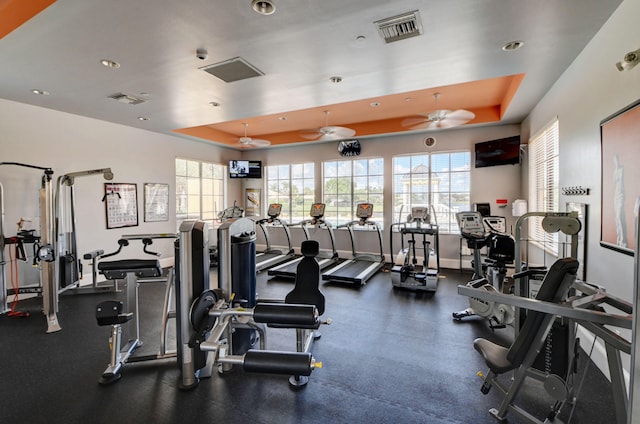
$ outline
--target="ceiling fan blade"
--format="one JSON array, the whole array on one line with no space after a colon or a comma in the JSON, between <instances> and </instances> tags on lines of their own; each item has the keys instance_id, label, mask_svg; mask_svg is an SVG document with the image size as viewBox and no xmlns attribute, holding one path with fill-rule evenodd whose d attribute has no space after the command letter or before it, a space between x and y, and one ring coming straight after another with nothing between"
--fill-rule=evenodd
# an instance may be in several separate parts
<instances>
[{"instance_id":1,"label":"ceiling fan blade","mask_svg":"<svg viewBox=\"0 0 640 424\"><path fill-rule=\"evenodd\" d=\"M271 145L271 142L267 140L261 139L252 139L251 145L252 143L253 147L265 147Z\"/></svg>"},{"instance_id":2,"label":"ceiling fan blade","mask_svg":"<svg viewBox=\"0 0 640 424\"><path fill-rule=\"evenodd\" d=\"M250 137L240 137L236 146L242 148L248 148L265 147L271 145L271 142L267 140L258 139L254 139Z\"/></svg>"},{"instance_id":3,"label":"ceiling fan blade","mask_svg":"<svg viewBox=\"0 0 640 424\"><path fill-rule=\"evenodd\" d=\"M448 113L445 115L445 119L451 119L461 121L467 122L475 118L475 114L472 112L467 110L461 109L457 109L459 110L452 111Z\"/></svg>"},{"instance_id":4,"label":"ceiling fan blade","mask_svg":"<svg viewBox=\"0 0 640 424\"><path fill-rule=\"evenodd\" d=\"M300 132L300 136L303 138L310 140L318 139L322 134L319 129L315 129L313 130L305 130Z\"/></svg>"},{"instance_id":5,"label":"ceiling fan blade","mask_svg":"<svg viewBox=\"0 0 640 424\"><path fill-rule=\"evenodd\" d=\"M344 127L334 126L325 126L320 129L320 132L322 135L320 139L323 140L338 140L351 137L355 135L356 131L352 129Z\"/></svg>"},{"instance_id":6,"label":"ceiling fan blade","mask_svg":"<svg viewBox=\"0 0 640 424\"><path fill-rule=\"evenodd\" d=\"M428 116L424 116L420 115L421 116L417 116L404 119L400 124L404 127L411 128L419 128L426 127L430 122L430 120Z\"/></svg>"}]
</instances>

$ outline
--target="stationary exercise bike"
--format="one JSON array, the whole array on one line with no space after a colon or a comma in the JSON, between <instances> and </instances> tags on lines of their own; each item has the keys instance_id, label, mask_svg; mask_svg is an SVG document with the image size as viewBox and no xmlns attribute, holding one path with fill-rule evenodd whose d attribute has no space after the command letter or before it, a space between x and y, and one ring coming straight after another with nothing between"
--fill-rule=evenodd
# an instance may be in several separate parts
<instances>
[{"instance_id":1,"label":"stationary exercise bike","mask_svg":"<svg viewBox=\"0 0 640 424\"><path fill-rule=\"evenodd\" d=\"M473 264L474 274L472 279L466 286L482 289L491 292L502 292L508 264L513 263L515 256L515 239L504 232L504 218L498 217L491 217L483 218L479 212L461 212L456 214L462 237L466 240L468 247L473 250ZM515 316L514 307L490 301L469 297L470 307L452 314L455 320L461 320L466 317L476 315L488 320L491 328L502 328L513 323ZM487 255L484 262L481 253L481 249L487 247Z\"/></svg>"}]
</instances>

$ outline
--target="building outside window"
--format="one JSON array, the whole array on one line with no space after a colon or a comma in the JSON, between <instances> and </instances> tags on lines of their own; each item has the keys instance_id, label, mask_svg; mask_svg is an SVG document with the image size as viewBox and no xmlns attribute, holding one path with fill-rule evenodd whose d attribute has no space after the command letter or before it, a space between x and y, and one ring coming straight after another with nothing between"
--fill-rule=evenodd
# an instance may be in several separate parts
<instances>
[{"instance_id":1,"label":"building outside window","mask_svg":"<svg viewBox=\"0 0 640 424\"><path fill-rule=\"evenodd\" d=\"M175 164L176 180L176 222L178 229L183 220L194 219L202 220L208 223L210 228L216 228L219 224L217 218L219 213L226 207L225 196L227 167L223 165L187 159L176 158Z\"/></svg>"},{"instance_id":2,"label":"building outside window","mask_svg":"<svg viewBox=\"0 0 640 424\"><path fill-rule=\"evenodd\" d=\"M289 223L297 223L309 218L311 206L315 201L315 164L311 162L307 163L266 166L267 185L267 198L268 204L274 203L278 203L282 204L282 210L280 218Z\"/></svg>"},{"instance_id":3,"label":"building outside window","mask_svg":"<svg viewBox=\"0 0 640 424\"><path fill-rule=\"evenodd\" d=\"M330 161L323 162L323 201L326 205L325 218L334 227L356 220L356 205L360 203L373 203L373 216L370 218L384 228L383 215L384 162L383 158L371 158L369 159L361 159Z\"/></svg>"},{"instance_id":4,"label":"building outside window","mask_svg":"<svg viewBox=\"0 0 640 424\"><path fill-rule=\"evenodd\" d=\"M457 212L470 210L470 171L471 155L469 151L395 156L393 160L393 222L403 222L413 206L427 206L436 215L431 221L436 221L441 233L459 233L456 217Z\"/></svg>"}]
</instances>

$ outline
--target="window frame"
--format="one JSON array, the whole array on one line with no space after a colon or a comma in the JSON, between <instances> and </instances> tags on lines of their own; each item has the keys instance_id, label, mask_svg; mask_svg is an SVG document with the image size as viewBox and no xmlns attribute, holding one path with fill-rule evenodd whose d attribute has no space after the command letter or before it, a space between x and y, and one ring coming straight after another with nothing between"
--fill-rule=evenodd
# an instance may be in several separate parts
<instances>
[{"instance_id":1,"label":"window frame","mask_svg":"<svg viewBox=\"0 0 640 424\"><path fill-rule=\"evenodd\" d=\"M301 163L294 163L274 165L267 165L265 168L265 184L267 196L267 206L272 203L279 203L283 205L280 217L283 221L293 224L297 223L309 218L311 206L315 201L315 162L303 162ZM298 184L302 185L302 193L297 195L293 194L291 188ZM286 182L289 188L288 192L280 192L282 182ZM273 181L278 181L278 188L275 189L271 187ZM294 206L301 203L301 209ZM277 174L277 178L273 179L274 173ZM309 188L310 193L306 192Z\"/></svg>"},{"instance_id":2,"label":"window frame","mask_svg":"<svg viewBox=\"0 0 640 424\"><path fill-rule=\"evenodd\" d=\"M218 163L179 157L175 158L176 209L175 213L176 225L178 229L184 220L193 219L201 220L209 224L210 228L217 228L220 224L218 216L225 208L227 196L227 165ZM198 201L197 211L189 211L189 201ZM180 175L179 161L185 161L185 175ZM182 213L184 209L180 203L183 199L187 201L186 212ZM186 193L181 193L181 186L186 188ZM184 178L184 182L178 180Z\"/></svg>"},{"instance_id":3,"label":"window frame","mask_svg":"<svg viewBox=\"0 0 640 424\"><path fill-rule=\"evenodd\" d=\"M541 130L529 139L528 146L528 199L529 209L538 212L558 212L560 204L559 181L559 121L557 116ZM531 243L554 257L559 257L561 240L558 233L548 233L543 230L541 222L543 217L532 216L528 221L528 232Z\"/></svg>"},{"instance_id":4,"label":"window frame","mask_svg":"<svg viewBox=\"0 0 640 424\"><path fill-rule=\"evenodd\" d=\"M454 150L429 153L423 152L392 156L392 175L393 187L392 204L394 219L403 222L405 214L409 214L412 206L433 206L435 194L443 194L448 200L445 205L450 212L439 211L434 205L432 210L435 214L437 223L441 234L459 234L459 229L455 213L464 210L470 210L471 206L471 150ZM453 174L459 174L464 172L465 190L452 190ZM444 156L448 156L448 170L434 170L434 163ZM466 155L462 160L462 168L453 170L452 161L452 155ZM449 184L447 190L433 190L436 179L443 180ZM420 179L426 179L426 190L422 191L413 190L425 186L425 184L413 184L414 177L422 175ZM400 164L398 162L403 159L409 159L409 171L399 169ZM453 198L462 196L467 198L467 202L454 207ZM403 190L397 190L401 180L409 176L410 184L402 183ZM448 215L446 222L442 219L443 213ZM422 166L425 170L416 170ZM442 178L445 174L447 178Z\"/></svg>"},{"instance_id":5,"label":"window frame","mask_svg":"<svg viewBox=\"0 0 640 424\"><path fill-rule=\"evenodd\" d=\"M346 223L357 220L356 213L356 203L370 203L374 205L373 214L370 220L377 223L380 227L384 229L384 157L375 157L365 158L359 157L348 159L327 160L322 162L322 202L326 204L325 215L325 220L335 228ZM336 180L335 189L329 193L327 189L327 183L332 180ZM366 161L366 173L359 172L358 167L362 168ZM366 188L363 192L358 190L358 186L363 184ZM334 171L327 168L335 166ZM379 189L372 190L372 187L379 187ZM345 184L340 184L341 179Z\"/></svg>"}]
</instances>

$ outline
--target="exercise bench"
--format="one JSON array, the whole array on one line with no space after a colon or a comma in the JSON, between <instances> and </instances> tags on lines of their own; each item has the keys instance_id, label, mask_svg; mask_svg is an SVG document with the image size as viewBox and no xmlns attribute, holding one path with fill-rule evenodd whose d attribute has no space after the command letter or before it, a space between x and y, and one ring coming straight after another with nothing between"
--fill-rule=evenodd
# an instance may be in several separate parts
<instances>
[{"instance_id":1,"label":"exercise bench","mask_svg":"<svg viewBox=\"0 0 640 424\"><path fill-rule=\"evenodd\" d=\"M100 384L109 384L119 380L121 376L120 372L125 363L145 361L157 359L176 358L176 351L167 351L166 344L169 318L175 318L175 310L169 309L172 302L174 286L174 269L170 268L169 273L166 279L160 278L163 272L158 259L126 259L113 261L103 261L98 264L99 271L109 280L126 280L126 304L116 300L107 300L98 304L96 310L96 318L99 326L111 325L112 329L110 339L110 363L99 380ZM166 281L162 326L160 352L153 355L144 355L134 356L133 352L141 345L140 334L139 303L138 299L140 283ZM122 347L122 327L125 323L130 327L129 338L128 342Z\"/></svg>"}]
</instances>

